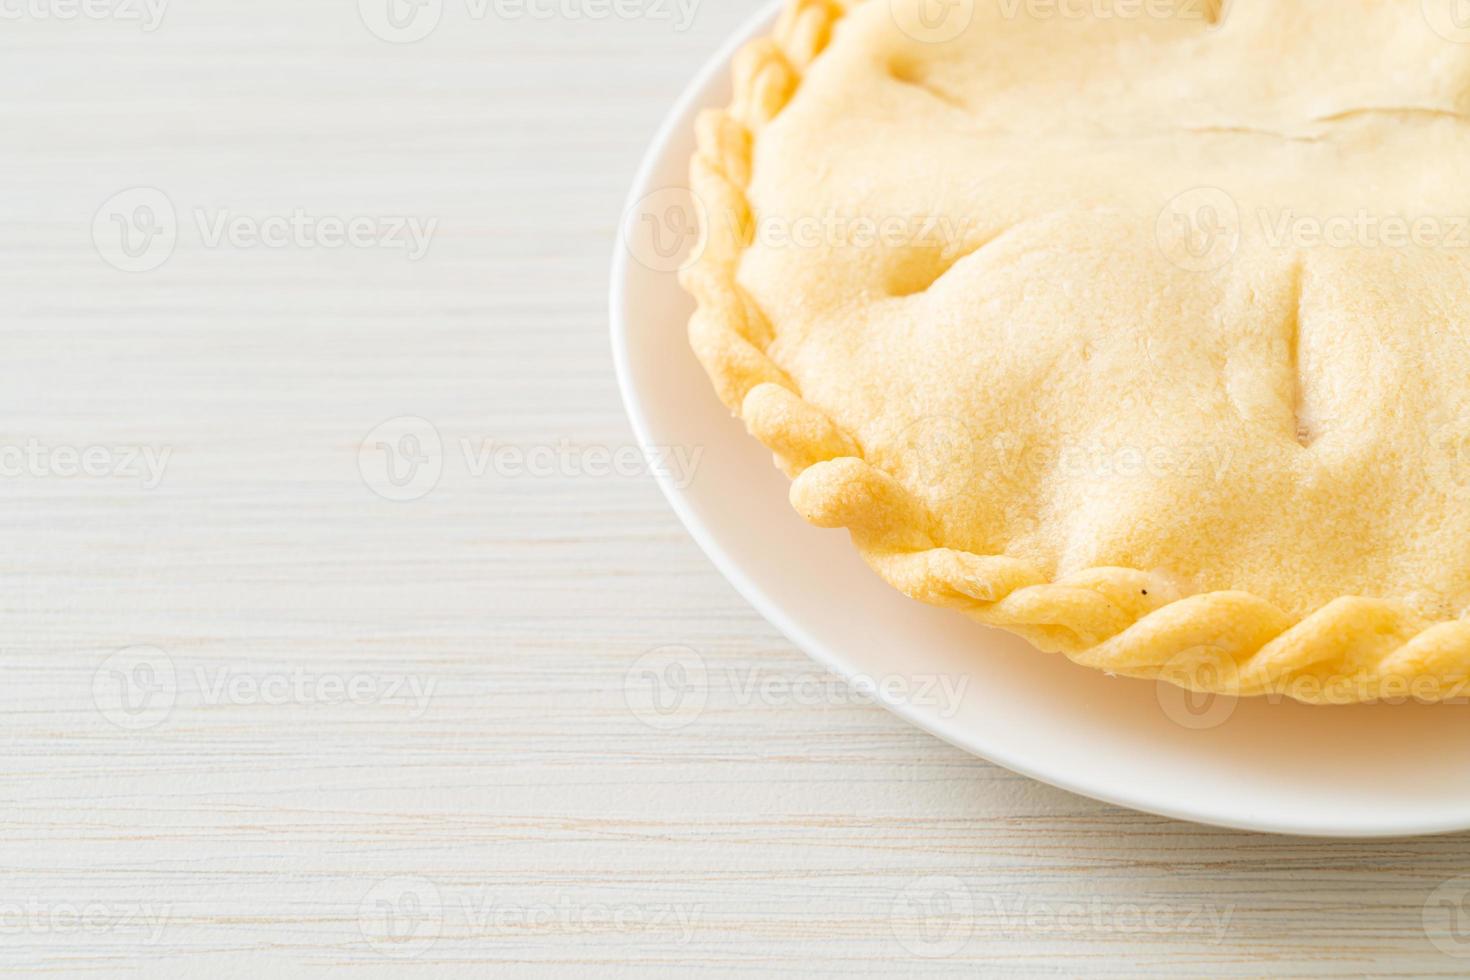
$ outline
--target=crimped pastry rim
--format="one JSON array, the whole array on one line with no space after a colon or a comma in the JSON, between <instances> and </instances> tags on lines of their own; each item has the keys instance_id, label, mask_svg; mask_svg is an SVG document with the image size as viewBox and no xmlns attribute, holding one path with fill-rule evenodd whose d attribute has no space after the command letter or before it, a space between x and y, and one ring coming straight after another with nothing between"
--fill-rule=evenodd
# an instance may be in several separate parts
<instances>
[{"instance_id":1,"label":"crimped pastry rim","mask_svg":"<svg viewBox=\"0 0 1470 980\"><path fill-rule=\"evenodd\" d=\"M866 459L858 442L817 407L803 400L795 382L765 353L772 336L762 314L736 280L750 208L747 196L754 144L763 128L785 108L842 19L867 0L786 0L771 35L746 44L734 58L734 98L725 110L707 110L699 116L690 186L701 203L701 249L680 277L698 307L689 325L690 342L722 401L773 454L792 480L791 504L812 525L848 529L862 556L887 582L914 599L963 612L980 621L1019 634L1040 647L1110 674L1166 681L1201 692L1241 696L1280 694L1312 704L1345 704L1392 698L1434 702L1459 697L1470 687L1470 621L1427 619L1400 601L1343 595L1299 620L1248 591L1223 591L1176 597L1156 587L1157 578L1137 569L1098 567L1051 581L1032 566L1005 555L979 555L947 547L931 533L933 522L923 505L889 473Z\"/></svg>"}]
</instances>

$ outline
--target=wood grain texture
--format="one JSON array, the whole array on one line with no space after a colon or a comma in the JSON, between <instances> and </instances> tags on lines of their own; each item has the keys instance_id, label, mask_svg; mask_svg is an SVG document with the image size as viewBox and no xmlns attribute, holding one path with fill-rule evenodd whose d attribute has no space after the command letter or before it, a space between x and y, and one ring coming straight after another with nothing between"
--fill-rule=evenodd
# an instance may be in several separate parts
<instances>
[{"instance_id":1,"label":"wood grain texture","mask_svg":"<svg viewBox=\"0 0 1470 980\"><path fill-rule=\"evenodd\" d=\"M703 2L683 30L648 0L637 17L591 18L595 1L541 19L445 0L439 29L415 44L379 40L347 0L179 0L153 32L123 21L22 16L0 30L0 316L6 339L0 365L0 737L0 968L8 975L196 977L767 974L1218 975L1465 975L1470 934L1457 931L1470 837L1360 844L1313 842L1211 830L1126 812L1044 787L951 749L859 699L810 664L737 597L686 537L647 476L585 473L630 445L606 344L606 265L624 193L648 138L681 85L756 4ZM300 210L313 217L437 220L425 257L390 248L210 245L206 229L224 215L259 220ZM158 269L128 274L107 264L92 227L103 203L135 186L161 190L178 217L178 244ZM384 500L360 471L359 447L382 421L426 418L445 446L443 476L421 500ZM648 711L641 657L672 645L702 668L702 711L673 719ZM540 476L515 463L515 449L552 461ZM63 476L92 450L93 475Z\"/></svg>"}]
</instances>

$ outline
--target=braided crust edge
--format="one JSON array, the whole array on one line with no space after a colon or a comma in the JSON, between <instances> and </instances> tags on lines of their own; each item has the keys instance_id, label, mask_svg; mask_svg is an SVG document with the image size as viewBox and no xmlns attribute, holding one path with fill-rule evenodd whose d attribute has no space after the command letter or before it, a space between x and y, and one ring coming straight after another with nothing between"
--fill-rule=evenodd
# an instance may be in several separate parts
<instances>
[{"instance_id":1,"label":"braided crust edge","mask_svg":"<svg viewBox=\"0 0 1470 980\"><path fill-rule=\"evenodd\" d=\"M1340 597L1298 622L1260 596L1230 591L1181 597L1142 571L1124 568L1093 568L1053 581L1023 561L1000 555L979 555L948 548L937 538L935 517L892 476L866 461L856 439L799 394L796 384L766 353L774 332L762 313L736 280L753 215L747 197L754 140L792 99L803 76L829 43L840 20L866 0L788 0L771 36L749 43L734 58L734 98L728 109L704 111L697 120L697 152L691 164L691 189L703 206L701 251L680 277L698 305L689 325L690 343L722 400L775 455L778 464L793 481L790 501L802 517L822 528L847 528L866 561L892 586L918 601L961 611L984 623L1013 631L1044 649L1111 674L1167 681L1198 692L1243 696L1276 695L1314 704L1342 704L1389 699L1448 700L1470 690L1470 621L1429 621L1402 603L1362 597Z\"/></svg>"}]
</instances>

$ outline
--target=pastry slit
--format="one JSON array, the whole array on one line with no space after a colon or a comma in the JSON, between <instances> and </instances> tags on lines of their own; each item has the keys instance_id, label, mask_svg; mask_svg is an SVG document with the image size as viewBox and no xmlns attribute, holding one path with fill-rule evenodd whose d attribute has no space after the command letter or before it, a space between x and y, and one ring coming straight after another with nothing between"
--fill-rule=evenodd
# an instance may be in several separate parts
<instances>
[{"instance_id":1,"label":"pastry slit","mask_svg":"<svg viewBox=\"0 0 1470 980\"><path fill-rule=\"evenodd\" d=\"M1289 373L1292 387L1291 402L1295 439L1304 448L1309 448L1319 434L1307 404L1307 388L1303 376L1302 337L1302 304L1304 272L1299 264L1293 272L1287 330L1287 347L1289 362Z\"/></svg>"}]
</instances>

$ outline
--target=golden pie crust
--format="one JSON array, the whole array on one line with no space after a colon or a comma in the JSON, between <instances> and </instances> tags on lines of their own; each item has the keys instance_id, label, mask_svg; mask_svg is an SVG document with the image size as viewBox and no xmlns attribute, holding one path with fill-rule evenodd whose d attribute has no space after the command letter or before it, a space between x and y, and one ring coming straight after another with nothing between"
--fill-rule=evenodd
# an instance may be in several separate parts
<instances>
[{"instance_id":1,"label":"golden pie crust","mask_svg":"<svg viewBox=\"0 0 1470 980\"><path fill-rule=\"evenodd\" d=\"M1432 0L937 0L790 0L773 33L737 55L732 105L700 116L691 187L702 206L704 239L681 280L698 302L689 337L717 392L793 478L792 505L816 526L847 529L869 565L909 597L969 614L1098 670L1230 695L1276 695L1313 703L1458 699L1470 684L1470 144L1470 47L1437 24Z\"/></svg>"}]
</instances>

